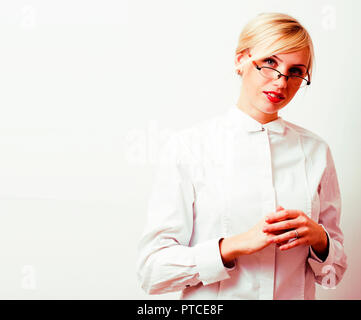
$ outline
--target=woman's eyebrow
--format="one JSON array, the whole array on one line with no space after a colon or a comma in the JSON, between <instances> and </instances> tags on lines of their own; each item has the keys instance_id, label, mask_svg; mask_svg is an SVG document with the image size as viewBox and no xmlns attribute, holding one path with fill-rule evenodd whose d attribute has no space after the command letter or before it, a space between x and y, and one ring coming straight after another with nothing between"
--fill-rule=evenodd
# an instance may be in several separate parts
<instances>
[{"instance_id":1,"label":"woman's eyebrow","mask_svg":"<svg viewBox=\"0 0 361 320\"><path fill-rule=\"evenodd\" d=\"M272 55L272 57L273 57L280 61L281 62L283 62L283 60L282 60L278 57L276 55ZM303 64L293 64L293 66L305 66L303 67L308 68Z\"/></svg>"}]
</instances>

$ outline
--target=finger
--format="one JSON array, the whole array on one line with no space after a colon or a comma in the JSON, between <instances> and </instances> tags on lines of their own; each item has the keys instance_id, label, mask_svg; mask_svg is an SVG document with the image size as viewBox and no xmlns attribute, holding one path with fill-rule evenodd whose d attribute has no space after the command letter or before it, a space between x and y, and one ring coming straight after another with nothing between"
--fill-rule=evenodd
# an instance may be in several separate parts
<instances>
[{"instance_id":1,"label":"finger","mask_svg":"<svg viewBox=\"0 0 361 320\"><path fill-rule=\"evenodd\" d=\"M273 231L275 232L270 233L272 232L264 232L266 233L270 235L270 236L279 235L284 233L284 231Z\"/></svg>"},{"instance_id":2,"label":"finger","mask_svg":"<svg viewBox=\"0 0 361 320\"><path fill-rule=\"evenodd\" d=\"M296 219L290 219L285 221L270 223L268 224L263 227L263 232L266 232L273 233L278 231L282 231L292 229L299 227L299 221Z\"/></svg>"},{"instance_id":3,"label":"finger","mask_svg":"<svg viewBox=\"0 0 361 320\"><path fill-rule=\"evenodd\" d=\"M277 242L276 246L279 247L288 243L290 241L286 241L278 243Z\"/></svg>"},{"instance_id":4,"label":"finger","mask_svg":"<svg viewBox=\"0 0 361 320\"><path fill-rule=\"evenodd\" d=\"M267 216L266 218L266 222L271 223L288 219L292 219L298 217L300 213L300 211L287 209L288 210L284 210L278 211Z\"/></svg>"},{"instance_id":5,"label":"finger","mask_svg":"<svg viewBox=\"0 0 361 320\"><path fill-rule=\"evenodd\" d=\"M270 242L275 243L280 243L292 239L296 238L296 234L294 229L287 232L280 234L282 235L275 236L270 239ZM301 237L302 235L302 233L299 229L298 231L298 236Z\"/></svg>"},{"instance_id":6,"label":"finger","mask_svg":"<svg viewBox=\"0 0 361 320\"><path fill-rule=\"evenodd\" d=\"M294 248L294 247L305 244L306 242L305 238L300 238L290 242L289 242L280 246L279 249L282 251Z\"/></svg>"},{"instance_id":7,"label":"finger","mask_svg":"<svg viewBox=\"0 0 361 320\"><path fill-rule=\"evenodd\" d=\"M278 212L282 210L284 210L284 208L280 206L279 205L276 209L276 212L271 212L273 213L268 214L264 217L264 221L267 222L269 222L271 218L272 217Z\"/></svg>"}]
</instances>

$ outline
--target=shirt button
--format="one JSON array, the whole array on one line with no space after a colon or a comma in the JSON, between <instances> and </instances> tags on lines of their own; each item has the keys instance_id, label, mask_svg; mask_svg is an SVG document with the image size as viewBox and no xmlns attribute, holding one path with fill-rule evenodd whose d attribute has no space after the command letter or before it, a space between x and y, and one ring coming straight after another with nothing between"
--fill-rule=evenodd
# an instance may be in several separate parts
<instances>
[{"instance_id":1,"label":"shirt button","mask_svg":"<svg viewBox=\"0 0 361 320\"><path fill-rule=\"evenodd\" d=\"M265 129L266 128L262 127L262 131L265 131Z\"/></svg>"}]
</instances>

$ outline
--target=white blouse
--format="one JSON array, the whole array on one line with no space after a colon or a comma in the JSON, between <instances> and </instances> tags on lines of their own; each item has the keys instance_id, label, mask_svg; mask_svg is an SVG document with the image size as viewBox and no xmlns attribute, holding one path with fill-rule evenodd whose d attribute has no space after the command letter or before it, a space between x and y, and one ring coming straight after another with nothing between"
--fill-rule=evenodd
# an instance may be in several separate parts
<instances>
[{"instance_id":1,"label":"white blouse","mask_svg":"<svg viewBox=\"0 0 361 320\"><path fill-rule=\"evenodd\" d=\"M137 274L142 287L150 295L182 290L181 299L315 299L315 282L328 287L334 287L341 279L347 266L343 243L343 234L339 226L341 205L340 191L332 155L327 143L315 134L281 118L262 125L233 104L224 114L206 120L172 135L162 149L153 189L148 204L146 227L139 243L139 252L137 264ZM324 227L329 239L328 255L325 261L320 260L310 246L302 245L282 252L274 243L253 254L238 257L233 268L227 268L223 265L219 248L219 239L248 231L264 216L275 211L278 205L288 209L301 210Z\"/></svg>"}]
</instances>

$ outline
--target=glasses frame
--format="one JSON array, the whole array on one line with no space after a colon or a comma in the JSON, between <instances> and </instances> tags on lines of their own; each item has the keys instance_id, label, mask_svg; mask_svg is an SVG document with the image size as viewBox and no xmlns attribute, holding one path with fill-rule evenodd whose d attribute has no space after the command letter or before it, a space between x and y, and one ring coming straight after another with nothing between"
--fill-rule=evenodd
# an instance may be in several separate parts
<instances>
[{"instance_id":1,"label":"glasses frame","mask_svg":"<svg viewBox=\"0 0 361 320\"><path fill-rule=\"evenodd\" d=\"M290 76L283 74L279 71L276 69L269 67L266 66L260 67L255 63L257 62L252 61L255 66L257 70L261 71L261 69L265 69L263 68L270 69L276 71L279 75L278 74L278 79L280 79L282 75L283 76L285 77L287 82L290 77L295 77L300 78L306 81L307 84L305 85L310 85L311 83L312 82L307 79L296 75ZM307 68L307 74L308 78L310 78L309 73ZM301 84L300 87L302 86ZM269 79L271 79L270 77Z\"/></svg>"}]
</instances>

